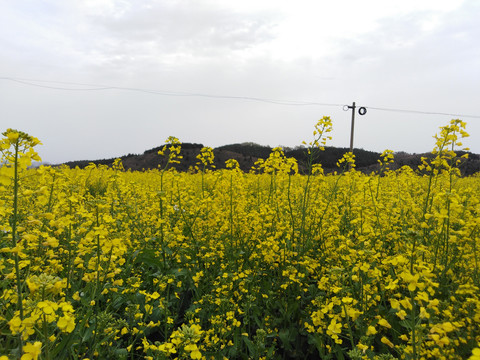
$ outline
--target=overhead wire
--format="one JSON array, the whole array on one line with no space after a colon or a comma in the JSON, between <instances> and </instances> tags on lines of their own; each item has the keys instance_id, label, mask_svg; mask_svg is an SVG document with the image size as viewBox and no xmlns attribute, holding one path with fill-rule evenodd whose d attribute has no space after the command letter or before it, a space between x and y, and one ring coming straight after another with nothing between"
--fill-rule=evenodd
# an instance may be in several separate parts
<instances>
[{"instance_id":1,"label":"overhead wire","mask_svg":"<svg viewBox=\"0 0 480 360\"><path fill-rule=\"evenodd\" d=\"M58 90L79 91L105 90L112 89L112 87L107 87L85 88L71 88L51 86L45 85L41 85L30 82L31 81L43 82L58 83L74 85L78 85L85 86L86 84L71 83L51 81L37 80L22 79L16 78L4 77L0 77L0 79L5 80L9 80L13 82L15 82L26 85L38 87ZM92 86L96 86L94 85L89 85Z\"/></svg>"},{"instance_id":2,"label":"overhead wire","mask_svg":"<svg viewBox=\"0 0 480 360\"><path fill-rule=\"evenodd\" d=\"M370 109L384 111L396 112L411 113L421 114L432 115L442 115L460 117L476 118L480 118L480 116L475 115L459 114L448 113L440 112L436 112L424 111L414 110L398 109L386 108L372 107L368 106L367 109Z\"/></svg>"},{"instance_id":3,"label":"overhead wire","mask_svg":"<svg viewBox=\"0 0 480 360\"><path fill-rule=\"evenodd\" d=\"M247 100L270 103L282 105L307 106L307 105L326 106L342 106L342 104L323 103L307 101L285 100L272 99L244 96L222 95L207 94L203 93L179 92L155 90L139 88L114 86L106 86L87 84L67 82L50 81L29 79L23 79L8 77L0 77L3 80L8 80L26 85L58 90L81 91L115 90L122 90L140 92L168 96L200 97L209 98L226 99ZM37 84L33 82L40 82L64 84L79 86L91 86L88 88L70 88Z\"/></svg>"},{"instance_id":4,"label":"overhead wire","mask_svg":"<svg viewBox=\"0 0 480 360\"><path fill-rule=\"evenodd\" d=\"M344 107L344 104L315 102L311 101L285 100L272 99L246 96L220 95L200 93L190 92L180 92L156 90L132 87L108 86L80 83L45 80L17 78L15 77L0 77L0 80L7 80L26 85L56 90L75 91L96 91L115 90L132 91L165 96L188 97L199 97L217 99L223 99L242 100L262 102L280 105L295 106L319 106ZM365 108L373 110L396 112L430 115L441 115L468 118L480 118L480 115L461 114L427 111L379 107L365 106ZM85 88L44 85L37 83L44 83L59 84L77 86L89 86Z\"/></svg>"}]
</instances>

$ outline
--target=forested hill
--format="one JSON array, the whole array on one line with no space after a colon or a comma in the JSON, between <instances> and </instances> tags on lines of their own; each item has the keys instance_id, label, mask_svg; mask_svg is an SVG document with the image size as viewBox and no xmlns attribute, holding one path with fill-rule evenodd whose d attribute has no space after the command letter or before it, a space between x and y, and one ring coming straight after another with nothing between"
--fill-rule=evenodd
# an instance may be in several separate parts
<instances>
[{"instance_id":1,"label":"forested hill","mask_svg":"<svg viewBox=\"0 0 480 360\"><path fill-rule=\"evenodd\" d=\"M214 164L217 169L225 168L225 160L234 159L238 161L242 170L249 171L259 158L267 159L273 148L252 143L242 143L221 146L214 149L215 160ZM157 153L163 146L147 150L142 154L129 154L120 157L126 170L139 170L154 169L165 164L165 159ZM204 145L193 143L182 143L181 148L181 154L183 158L180 163L174 165L178 171L187 171L198 163L197 156ZM354 149L356 169L368 173L377 170L380 153L361 149ZM320 152L317 162L321 163L326 172L332 172L338 170L336 163L349 148L325 147L324 151ZM391 166L392 170L406 165L416 169L421 163L421 156L430 158L431 154L410 154L403 152L395 153L395 163ZM304 172L306 168L306 148L297 147L295 148L284 148L285 156L297 159L299 166L300 172ZM469 153L469 159L463 162L461 168L463 175L470 175L480 170L480 155ZM115 158L109 159L73 161L64 164L70 167L78 167L83 168L90 163L108 165L112 165ZM466 152L458 152L459 157Z\"/></svg>"}]
</instances>

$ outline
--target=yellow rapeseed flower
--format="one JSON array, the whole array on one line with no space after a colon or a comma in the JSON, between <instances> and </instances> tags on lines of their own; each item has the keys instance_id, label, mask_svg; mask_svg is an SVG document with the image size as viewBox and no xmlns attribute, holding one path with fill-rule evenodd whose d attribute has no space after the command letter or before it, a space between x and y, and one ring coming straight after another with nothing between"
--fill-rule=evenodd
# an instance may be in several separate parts
<instances>
[{"instance_id":1,"label":"yellow rapeseed flower","mask_svg":"<svg viewBox=\"0 0 480 360\"><path fill-rule=\"evenodd\" d=\"M392 348L394 347L394 345L389 339L384 336L384 337L381 338L381 342L387 345Z\"/></svg>"},{"instance_id":2,"label":"yellow rapeseed flower","mask_svg":"<svg viewBox=\"0 0 480 360\"><path fill-rule=\"evenodd\" d=\"M64 316L59 318L57 322L57 327L63 332L67 333L71 333L75 328L75 321L74 317L70 315L67 313L68 314L64 314Z\"/></svg>"},{"instance_id":3,"label":"yellow rapeseed flower","mask_svg":"<svg viewBox=\"0 0 480 360\"><path fill-rule=\"evenodd\" d=\"M375 327L373 326L368 326L366 334L367 336L369 335L373 335L377 333L377 331Z\"/></svg>"},{"instance_id":4,"label":"yellow rapeseed flower","mask_svg":"<svg viewBox=\"0 0 480 360\"><path fill-rule=\"evenodd\" d=\"M378 322L379 325L387 328L391 328L392 327L389 322L385 319L384 318L380 318Z\"/></svg>"},{"instance_id":5,"label":"yellow rapeseed flower","mask_svg":"<svg viewBox=\"0 0 480 360\"><path fill-rule=\"evenodd\" d=\"M41 354L42 344L42 343L38 341L33 343L27 343L23 346L23 350L24 354L22 355L21 360L37 360L40 354Z\"/></svg>"},{"instance_id":6,"label":"yellow rapeseed flower","mask_svg":"<svg viewBox=\"0 0 480 360\"><path fill-rule=\"evenodd\" d=\"M472 349L472 355L467 359L470 360L480 360L480 349L479 347Z\"/></svg>"}]
</instances>

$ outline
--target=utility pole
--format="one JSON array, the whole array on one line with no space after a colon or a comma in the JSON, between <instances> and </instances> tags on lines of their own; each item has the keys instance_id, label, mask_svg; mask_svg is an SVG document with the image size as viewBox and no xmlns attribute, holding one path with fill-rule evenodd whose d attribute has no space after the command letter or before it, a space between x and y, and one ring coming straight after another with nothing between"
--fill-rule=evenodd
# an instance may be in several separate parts
<instances>
[{"instance_id":1,"label":"utility pole","mask_svg":"<svg viewBox=\"0 0 480 360\"><path fill-rule=\"evenodd\" d=\"M355 102L354 101L351 107L350 106L348 107L352 109L351 129L350 144L350 152L353 152L353 148L354 132L355 111L356 107Z\"/></svg>"},{"instance_id":2,"label":"utility pole","mask_svg":"<svg viewBox=\"0 0 480 360\"><path fill-rule=\"evenodd\" d=\"M349 111L347 110L352 109L351 127L350 144L350 152L354 153L353 152L354 128L355 116L356 103L354 102L353 101L352 106L345 105L343 108L344 111ZM367 111L365 107L360 107L358 111L360 115L365 115Z\"/></svg>"}]
</instances>

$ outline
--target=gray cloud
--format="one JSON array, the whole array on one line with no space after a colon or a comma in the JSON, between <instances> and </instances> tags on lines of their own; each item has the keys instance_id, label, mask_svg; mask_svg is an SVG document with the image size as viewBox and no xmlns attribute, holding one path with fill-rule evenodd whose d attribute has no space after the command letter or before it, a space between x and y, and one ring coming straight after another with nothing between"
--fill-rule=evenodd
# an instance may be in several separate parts
<instances>
[{"instance_id":1,"label":"gray cloud","mask_svg":"<svg viewBox=\"0 0 480 360\"><path fill-rule=\"evenodd\" d=\"M259 14L242 14L226 8L213 8L198 2L181 2L173 4L169 3L156 4L149 8L135 8L119 17L114 18L102 16L96 18L92 21L105 30L114 43L111 50L118 53L126 53L141 49L150 49L151 55L173 54L178 53L191 56L210 57L218 57L219 53L247 49L270 40L273 36L274 27L272 20L273 14L269 13Z\"/></svg>"}]
</instances>

